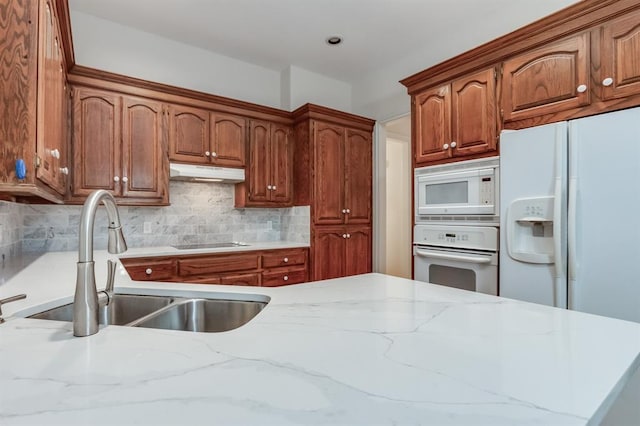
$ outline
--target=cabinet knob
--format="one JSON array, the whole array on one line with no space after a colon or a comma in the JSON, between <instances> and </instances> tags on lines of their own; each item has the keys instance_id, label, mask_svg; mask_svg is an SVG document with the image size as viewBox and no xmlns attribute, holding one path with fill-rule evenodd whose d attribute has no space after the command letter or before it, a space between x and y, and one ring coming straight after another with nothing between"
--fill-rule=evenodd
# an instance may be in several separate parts
<instances>
[{"instance_id":1,"label":"cabinet knob","mask_svg":"<svg viewBox=\"0 0 640 426\"><path fill-rule=\"evenodd\" d=\"M59 159L60 157L60 151L57 149L55 149L51 151L51 156L54 158Z\"/></svg>"},{"instance_id":2,"label":"cabinet knob","mask_svg":"<svg viewBox=\"0 0 640 426\"><path fill-rule=\"evenodd\" d=\"M350 209L346 209L346 213L349 214L350 214Z\"/></svg>"},{"instance_id":3,"label":"cabinet knob","mask_svg":"<svg viewBox=\"0 0 640 426\"><path fill-rule=\"evenodd\" d=\"M458 144L454 141L452 141L450 145L451 148L455 148L457 145Z\"/></svg>"},{"instance_id":4,"label":"cabinet knob","mask_svg":"<svg viewBox=\"0 0 640 426\"><path fill-rule=\"evenodd\" d=\"M114 176L113 180L115 181L113 182L119 182L120 180L119 176Z\"/></svg>"},{"instance_id":5,"label":"cabinet knob","mask_svg":"<svg viewBox=\"0 0 640 426\"><path fill-rule=\"evenodd\" d=\"M283 278L284 281L288 281L289 278L286 274Z\"/></svg>"},{"instance_id":6,"label":"cabinet knob","mask_svg":"<svg viewBox=\"0 0 640 426\"><path fill-rule=\"evenodd\" d=\"M274 185L273 184L271 189L275 191L276 190L276 186Z\"/></svg>"},{"instance_id":7,"label":"cabinet knob","mask_svg":"<svg viewBox=\"0 0 640 426\"><path fill-rule=\"evenodd\" d=\"M443 150L445 150L449 149L449 144L444 144L443 146Z\"/></svg>"},{"instance_id":8,"label":"cabinet knob","mask_svg":"<svg viewBox=\"0 0 640 426\"><path fill-rule=\"evenodd\" d=\"M285 257L283 260L284 263L288 263L289 260L288 257Z\"/></svg>"},{"instance_id":9,"label":"cabinet knob","mask_svg":"<svg viewBox=\"0 0 640 426\"><path fill-rule=\"evenodd\" d=\"M613 83L613 79L614 78L608 77L602 81L602 85L606 87L608 87L612 85Z\"/></svg>"},{"instance_id":10,"label":"cabinet knob","mask_svg":"<svg viewBox=\"0 0 640 426\"><path fill-rule=\"evenodd\" d=\"M146 275L150 275L152 274L152 270L151 268L147 268L145 271Z\"/></svg>"},{"instance_id":11,"label":"cabinet knob","mask_svg":"<svg viewBox=\"0 0 640 426\"><path fill-rule=\"evenodd\" d=\"M350 234L346 234L346 238L350 238L352 236Z\"/></svg>"},{"instance_id":12,"label":"cabinet knob","mask_svg":"<svg viewBox=\"0 0 640 426\"><path fill-rule=\"evenodd\" d=\"M209 151L205 151L205 156L209 157L211 154Z\"/></svg>"},{"instance_id":13,"label":"cabinet knob","mask_svg":"<svg viewBox=\"0 0 640 426\"><path fill-rule=\"evenodd\" d=\"M271 185L267 185L267 189L270 190L272 189L272 186Z\"/></svg>"},{"instance_id":14,"label":"cabinet knob","mask_svg":"<svg viewBox=\"0 0 640 426\"><path fill-rule=\"evenodd\" d=\"M583 84L582 84L577 87L577 92L579 93L583 93L587 90L587 86Z\"/></svg>"},{"instance_id":15,"label":"cabinet knob","mask_svg":"<svg viewBox=\"0 0 640 426\"><path fill-rule=\"evenodd\" d=\"M64 175L68 175L69 173L69 169L66 167L61 167L63 168L59 168L60 173Z\"/></svg>"},{"instance_id":16,"label":"cabinet knob","mask_svg":"<svg viewBox=\"0 0 640 426\"><path fill-rule=\"evenodd\" d=\"M345 214L346 214L346 209L342 209L342 213Z\"/></svg>"},{"instance_id":17,"label":"cabinet knob","mask_svg":"<svg viewBox=\"0 0 640 426\"><path fill-rule=\"evenodd\" d=\"M212 152L211 155L211 157L215 157L214 158L218 156L216 152Z\"/></svg>"},{"instance_id":18,"label":"cabinet knob","mask_svg":"<svg viewBox=\"0 0 640 426\"><path fill-rule=\"evenodd\" d=\"M345 240L347 238L347 234L343 234L342 236Z\"/></svg>"},{"instance_id":19,"label":"cabinet knob","mask_svg":"<svg viewBox=\"0 0 640 426\"><path fill-rule=\"evenodd\" d=\"M128 181L128 176L127 178L126 176L122 178L122 182L125 183L129 182Z\"/></svg>"}]
</instances>

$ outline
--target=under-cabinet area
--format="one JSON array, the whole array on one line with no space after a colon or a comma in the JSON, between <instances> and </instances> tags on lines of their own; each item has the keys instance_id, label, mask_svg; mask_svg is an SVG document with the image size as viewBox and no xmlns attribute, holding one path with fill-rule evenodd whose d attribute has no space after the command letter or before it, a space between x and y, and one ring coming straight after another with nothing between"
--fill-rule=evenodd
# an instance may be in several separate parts
<instances>
[{"instance_id":1,"label":"under-cabinet area","mask_svg":"<svg viewBox=\"0 0 640 426\"><path fill-rule=\"evenodd\" d=\"M132 279L136 281L150 281L234 285L247 286L260 286L271 287L309 282L309 273L308 264L309 250L305 248L266 250L214 253L142 257L122 257L121 262Z\"/></svg>"}]
</instances>

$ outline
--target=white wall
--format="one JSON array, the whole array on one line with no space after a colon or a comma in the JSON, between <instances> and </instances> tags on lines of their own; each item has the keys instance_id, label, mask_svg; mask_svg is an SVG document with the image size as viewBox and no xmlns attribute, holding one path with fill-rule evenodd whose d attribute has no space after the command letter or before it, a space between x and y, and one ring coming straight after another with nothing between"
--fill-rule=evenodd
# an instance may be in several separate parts
<instances>
[{"instance_id":1,"label":"white wall","mask_svg":"<svg viewBox=\"0 0 640 426\"><path fill-rule=\"evenodd\" d=\"M280 90L280 72L237 60L205 50L187 45L86 14L72 11L71 15L75 58L77 64L134 77L167 84L269 106L280 108L281 95Z\"/></svg>"},{"instance_id":2,"label":"white wall","mask_svg":"<svg viewBox=\"0 0 640 426\"><path fill-rule=\"evenodd\" d=\"M291 111L307 103L312 103L336 109L347 112L351 112L352 108L352 88L350 84L294 66L290 66L282 72L281 77L282 108Z\"/></svg>"},{"instance_id":3,"label":"white wall","mask_svg":"<svg viewBox=\"0 0 640 426\"><path fill-rule=\"evenodd\" d=\"M386 142L386 247L386 274L407 278L411 278L411 193L410 177L411 173L410 141L391 138L387 137Z\"/></svg>"}]
</instances>

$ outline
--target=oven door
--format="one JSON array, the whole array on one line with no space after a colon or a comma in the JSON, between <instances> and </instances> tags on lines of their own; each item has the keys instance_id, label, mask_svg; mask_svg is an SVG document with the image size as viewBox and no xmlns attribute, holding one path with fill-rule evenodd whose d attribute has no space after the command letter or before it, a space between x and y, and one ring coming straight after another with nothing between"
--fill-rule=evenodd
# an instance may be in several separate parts
<instances>
[{"instance_id":1,"label":"oven door","mask_svg":"<svg viewBox=\"0 0 640 426\"><path fill-rule=\"evenodd\" d=\"M414 245L414 279L420 281L488 294L497 295L498 289L498 254L494 252L488 252L475 250L455 249L444 249L439 247Z\"/></svg>"}]
</instances>

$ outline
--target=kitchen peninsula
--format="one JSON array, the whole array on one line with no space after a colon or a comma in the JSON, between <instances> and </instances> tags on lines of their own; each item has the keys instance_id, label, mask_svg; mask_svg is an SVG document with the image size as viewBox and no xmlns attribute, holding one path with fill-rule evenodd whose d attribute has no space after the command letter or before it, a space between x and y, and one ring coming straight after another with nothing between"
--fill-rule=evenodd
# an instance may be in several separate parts
<instances>
[{"instance_id":1,"label":"kitchen peninsula","mask_svg":"<svg viewBox=\"0 0 640 426\"><path fill-rule=\"evenodd\" d=\"M2 307L8 321L0 326L0 424L374 424L554 424L571 425L598 424L640 363L640 324L558 309L377 274L371 274L275 288L144 282L133 282L119 265L115 288L120 293L271 299L265 308L246 325L225 333L196 333L113 326L102 327L96 336L73 338L70 323L21 318L73 299L76 252L46 253L0 287L0 298L26 292L28 298ZM100 288L106 275L107 252L96 252L96 275ZM166 253L168 249L133 249L126 254L147 255Z\"/></svg>"}]
</instances>

